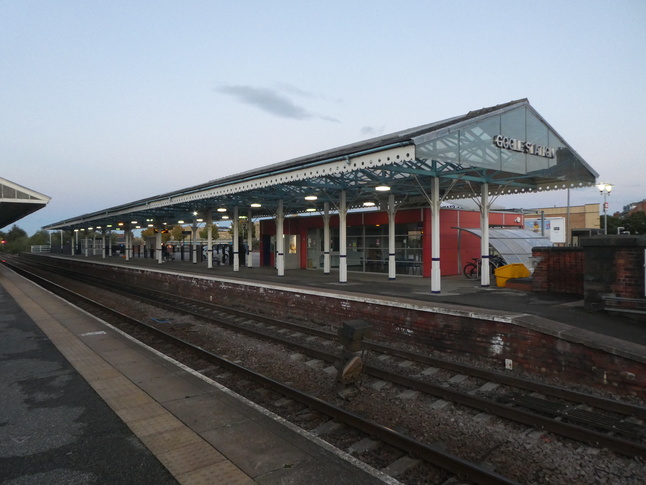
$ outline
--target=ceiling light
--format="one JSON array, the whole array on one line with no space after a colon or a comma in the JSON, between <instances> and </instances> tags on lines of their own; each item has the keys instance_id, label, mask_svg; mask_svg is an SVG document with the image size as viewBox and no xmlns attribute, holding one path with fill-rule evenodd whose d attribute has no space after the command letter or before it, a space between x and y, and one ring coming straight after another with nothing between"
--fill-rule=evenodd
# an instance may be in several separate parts
<instances>
[{"instance_id":1,"label":"ceiling light","mask_svg":"<svg viewBox=\"0 0 646 485\"><path fill-rule=\"evenodd\" d=\"M376 205L375 202L367 201L368 202L364 202L363 205L365 207L374 207Z\"/></svg>"},{"instance_id":2,"label":"ceiling light","mask_svg":"<svg viewBox=\"0 0 646 485\"><path fill-rule=\"evenodd\" d=\"M259 208L263 206L259 203L255 202L250 204L250 207L255 208Z\"/></svg>"},{"instance_id":3,"label":"ceiling light","mask_svg":"<svg viewBox=\"0 0 646 485\"><path fill-rule=\"evenodd\" d=\"M197 221L195 222L203 222L203 219L199 218L195 220Z\"/></svg>"},{"instance_id":4,"label":"ceiling light","mask_svg":"<svg viewBox=\"0 0 646 485\"><path fill-rule=\"evenodd\" d=\"M314 207L309 207L305 209L307 210L305 211L310 212L315 212L317 209Z\"/></svg>"},{"instance_id":5,"label":"ceiling light","mask_svg":"<svg viewBox=\"0 0 646 485\"><path fill-rule=\"evenodd\" d=\"M225 215L221 217L223 218L221 219L225 220L229 219L229 216Z\"/></svg>"},{"instance_id":6,"label":"ceiling light","mask_svg":"<svg viewBox=\"0 0 646 485\"><path fill-rule=\"evenodd\" d=\"M178 222L177 220L178 224L183 224L186 222L183 220L178 220Z\"/></svg>"},{"instance_id":7,"label":"ceiling light","mask_svg":"<svg viewBox=\"0 0 646 485\"><path fill-rule=\"evenodd\" d=\"M318 197L315 195L308 195L303 198L308 201L313 201L317 200Z\"/></svg>"},{"instance_id":8,"label":"ceiling light","mask_svg":"<svg viewBox=\"0 0 646 485\"><path fill-rule=\"evenodd\" d=\"M374 188L376 189L374 190L382 192L389 191L390 191L390 187L385 185L380 185Z\"/></svg>"},{"instance_id":9,"label":"ceiling light","mask_svg":"<svg viewBox=\"0 0 646 485\"><path fill-rule=\"evenodd\" d=\"M217 209L217 212L225 212L228 210L224 207L221 207Z\"/></svg>"}]
</instances>

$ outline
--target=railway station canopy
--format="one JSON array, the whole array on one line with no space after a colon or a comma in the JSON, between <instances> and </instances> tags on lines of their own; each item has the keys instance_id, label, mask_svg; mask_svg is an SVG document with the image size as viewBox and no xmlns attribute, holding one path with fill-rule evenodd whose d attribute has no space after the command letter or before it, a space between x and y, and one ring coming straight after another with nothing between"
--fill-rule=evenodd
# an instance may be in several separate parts
<instances>
[{"instance_id":1,"label":"railway station canopy","mask_svg":"<svg viewBox=\"0 0 646 485\"><path fill-rule=\"evenodd\" d=\"M8 226L34 212L45 207L52 198L44 195L0 177L0 229Z\"/></svg>"},{"instance_id":2,"label":"railway station canopy","mask_svg":"<svg viewBox=\"0 0 646 485\"><path fill-rule=\"evenodd\" d=\"M194 222L198 218L205 220L210 213L216 223L220 214L232 213L234 206L244 215L251 214L253 218L275 217L280 203L285 215L322 211L326 201L334 211L343 193L349 209L361 208L369 204L385 209L389 196L394 196L398 208L429 207L431 187L435 186L441 201L480 198L484 187L489 197L582 187L594 185L598 175L524 98L492 107L475 110L463 115L228 176L198 185L77 216L46 226L46 230L107 229L130 228Z\"/></svg>"}]
</instances>

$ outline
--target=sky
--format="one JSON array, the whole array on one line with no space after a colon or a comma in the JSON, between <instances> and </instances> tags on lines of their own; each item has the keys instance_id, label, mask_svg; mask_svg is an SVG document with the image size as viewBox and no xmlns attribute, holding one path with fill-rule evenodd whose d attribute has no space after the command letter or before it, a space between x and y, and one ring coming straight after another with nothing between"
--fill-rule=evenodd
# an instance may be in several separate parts
<instances>
[{"instance_id":1,"label":"sky","mask_svg":"<svg viewBox=\"0 0 646 485\"><path fill-rule=\"evenodd\" d=\"M47 224L255 168L523 98L533 106L613 190L608 199L610 214L646 197L644 128L646 111L646 4L643 0L443 1L348 1L193 1L112 0L108 2L0 0L0 176L53 198L47 207L17 222L30 235ZM566 206L567 190L544 194L499 197L495 206L523 208ZM604 201L596 188L571 190L571 206Z\"/></svg>"}]
</instances>

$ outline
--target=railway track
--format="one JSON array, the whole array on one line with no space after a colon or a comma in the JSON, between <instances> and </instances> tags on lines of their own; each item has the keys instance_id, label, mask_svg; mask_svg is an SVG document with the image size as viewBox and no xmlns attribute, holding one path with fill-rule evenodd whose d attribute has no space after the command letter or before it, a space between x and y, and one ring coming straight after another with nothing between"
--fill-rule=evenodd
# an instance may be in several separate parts
<instances>
[{"instance_id":1,"label":"railway track","mask_svg":"<svg viewBox=\"0 0 646 485\"><path fill-rule=\"evenodd\" d=\"M323 415L329 419L364 433L366 439L379 440L415 458L440 469L449 474L442 477L438 483L444 483L452 476L460 480L466 480L471 483L496 485L518 483L491 470L447 452L438 447L421 442L364 417L322 400L246 368L153 326L149 325L62 286L8 261L3 261L9 268L72 303L120 328L127 326L150 335L159 340L191 354L190 360L198 359L234 374L244 382L250 381L287 399L295 401L307 408Z\"/></svg>"},{"instance_id":2,"label":"railway track","mask_svg":"<svg viewBox=\"0 0 646 485\"><path fill-rule=\"evenodd\" d=\"M371 378L385 381L477 410L598 447L604 447L627 456L645 458L643 419L646 415L646 408L535 382L466 365L422 355L373 342L365 342L373 361L396 360L389 367L400 367L406 362L432 369L440 369L483 382L485 387L492 388L490 383L514 389L495 399L478 396L478 391L465 392L447 387L445 382L437 384L420 379L419 373L402 373L367 364L365 371ZM113 288L115 284L70 271L67 276L116 291L156 306L191 314L202 319L208 318L213 323L246 333L255 337L273 341L314 358L331 364L339 358L338 353L303 346L289 336L302 335L336 342L336 333L329 330L281 321L212 304L139 288ZM414 456L422 456L408 447L408 437L391 435L383 440ZM331 411L325 411L306 405L338 421L343 421ZM355 423L354 427L370 434ZM424 458L429 463L435 463L432 459Z\"/></svg>"}]
</instances>

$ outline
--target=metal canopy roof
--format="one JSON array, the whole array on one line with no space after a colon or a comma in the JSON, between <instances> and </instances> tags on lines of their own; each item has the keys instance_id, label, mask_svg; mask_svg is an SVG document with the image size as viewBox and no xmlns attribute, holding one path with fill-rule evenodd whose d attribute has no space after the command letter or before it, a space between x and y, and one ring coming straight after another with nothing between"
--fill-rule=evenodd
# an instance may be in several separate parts
<instances>
[{"instance_id":1,"label":"metal canopy roof","mask_svg":"<svg viewBox=\"0 0 646 485\"><path fill-rule=\"evenodd\" d=\"M5 227L46 206L51 198L0 177L0 229Z\"/></svg>"},{"instance_id":2,"label":"metal canopy roof","mask_svg":"<svg viewBox=\"0 0 646 485\"><path fill-rule=\"evenodd\" d=\"M325 201L333 209L339 200L341 191L347 191L348 208L358 208L370 201L384 207L388 196L374 190L377 185L388 185L400 208L429 206L427 196L432 178L439 177L442 200L480 197L480 185L487 182L490 195L541 191L594 185L597 174L543 119L530 105L526 98L501 105L470 112L464 115L221 178L198 185L71 218L46 226L48 230L117 227L118 222L130 224L135 221L144 228L148 222L174 224L179 220L190 222L196 217L204 218L209 210L213 210L214 223L218 219L215 209L225 207L231 215L233 207L238 206L241 215L246 215L251 203L259 203L262 207L253 209L252 217L270 217L275 215L278 201L283 200L285 214L300 214L311 208L321 211ZM316 201L305 201L305 195L317 195Z\"/></svg>"},{"instance_id":3,"label":"metal canopy roof","mask_svg":"<svg viewBox=\"0 0 646 485\"><path fill-rule=\"evenodd\" d=\"M531 271L533 271L532 256L532 247L551 247L553 244L550 239L532 231L523 229L511 229L489 228L489 243L503 258L507 264L522 263ZM473 228L456 228L471 233L482 238L482 230Z\"/></svg>"}]
</instances>

